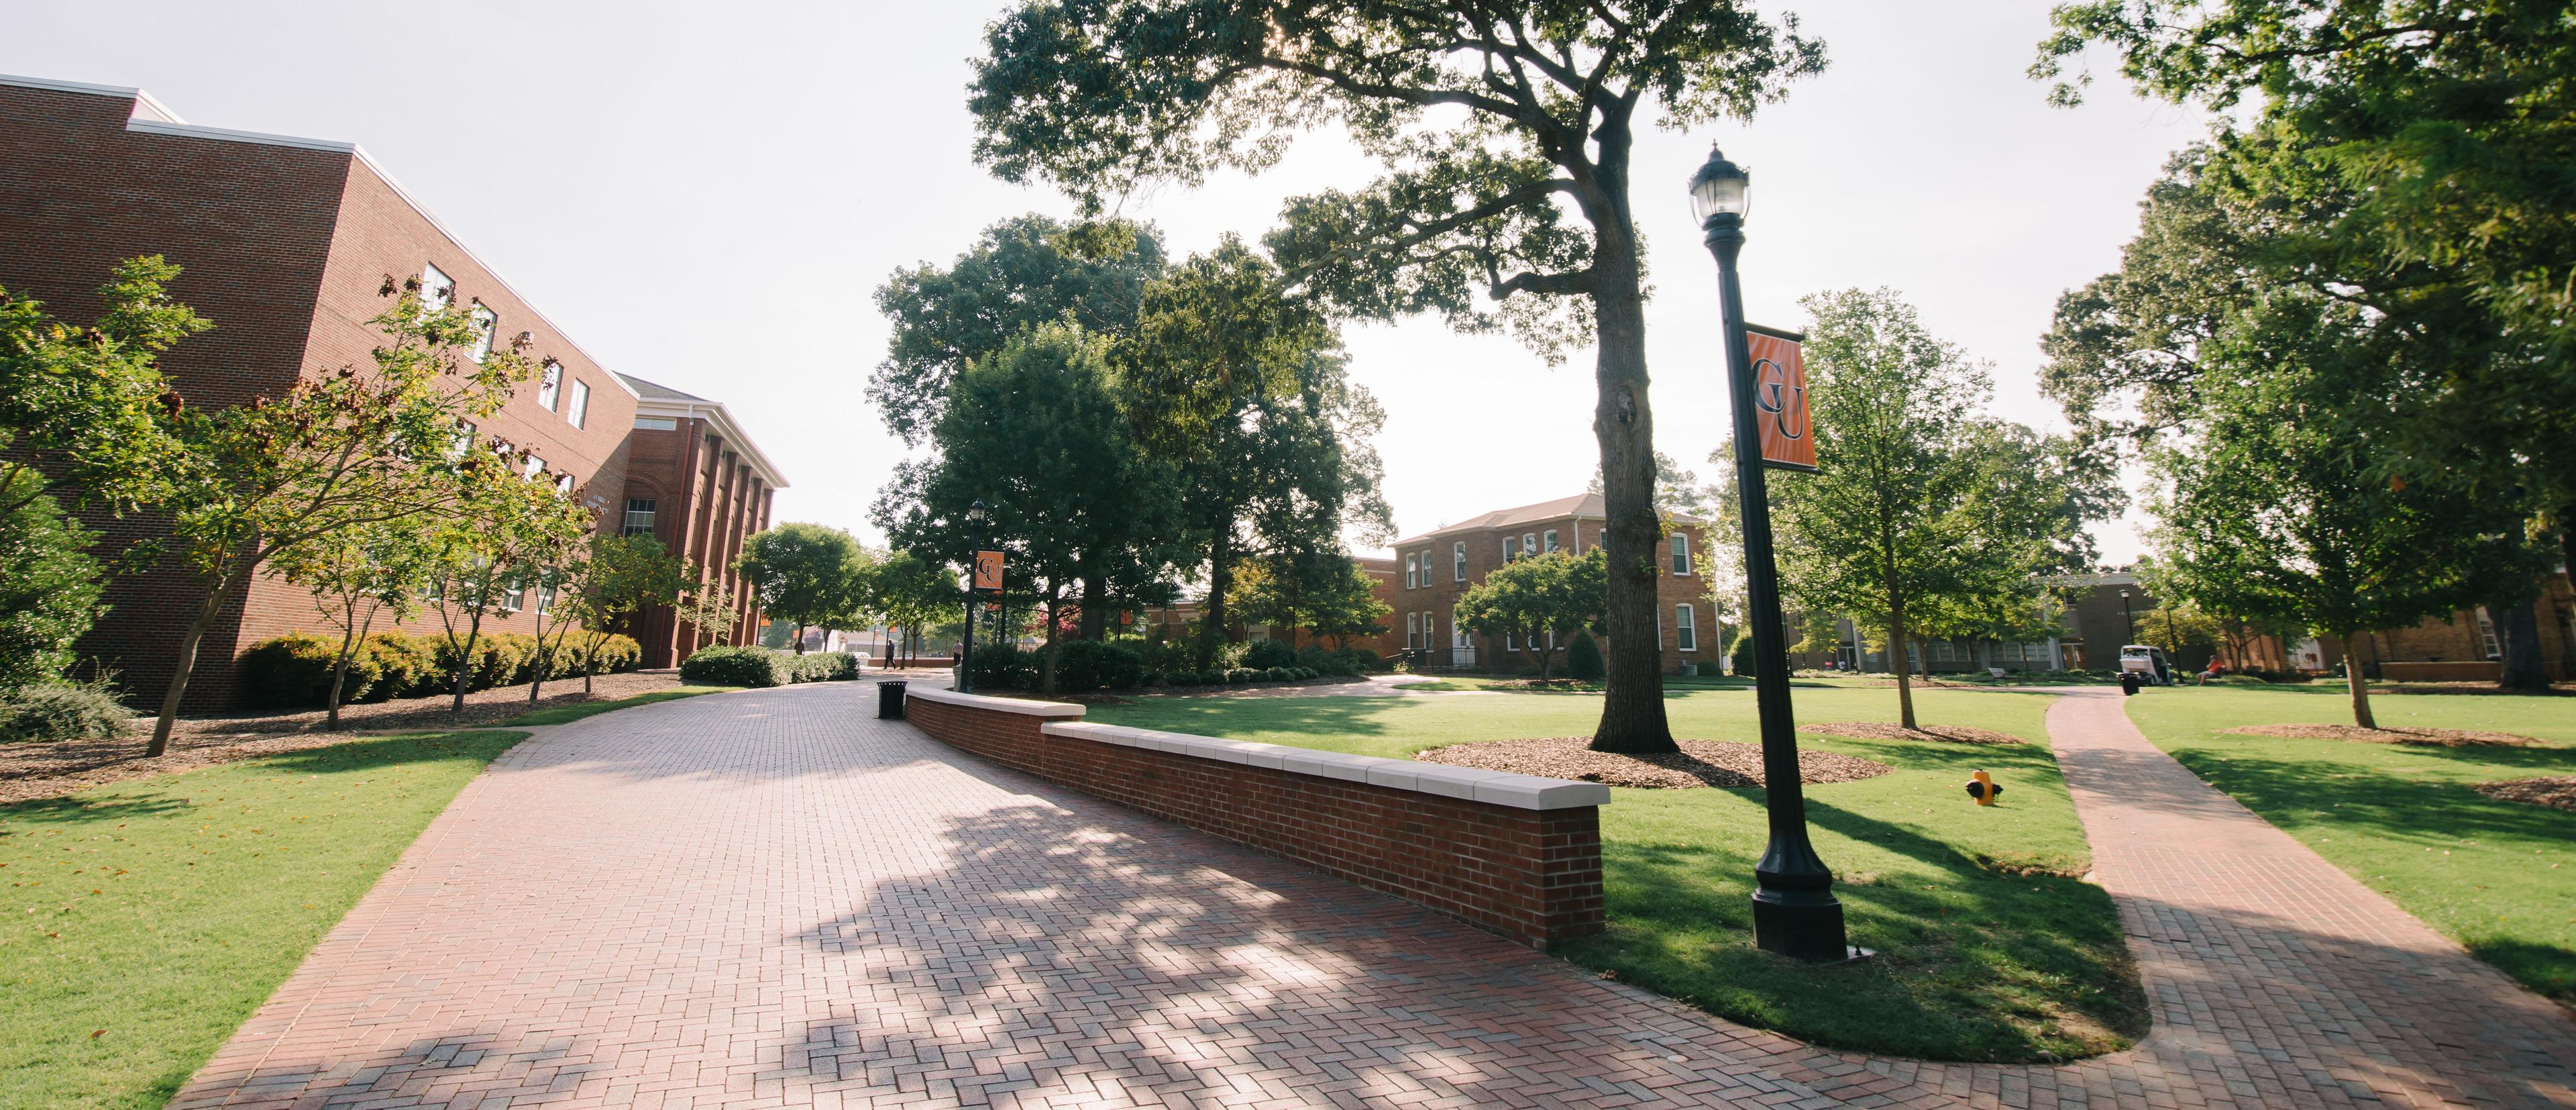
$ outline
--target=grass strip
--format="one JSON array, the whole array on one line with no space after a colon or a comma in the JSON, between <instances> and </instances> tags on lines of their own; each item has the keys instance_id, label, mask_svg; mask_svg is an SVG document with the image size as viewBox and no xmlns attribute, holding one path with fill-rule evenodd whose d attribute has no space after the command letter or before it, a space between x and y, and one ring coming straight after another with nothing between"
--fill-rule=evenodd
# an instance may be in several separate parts
<instances>
[{"instance_id":1,"label":"grass strip","mask_svg":"<svg viewBox=\"0 0 2576 1110\"><path fill-rule=\"evenodd\" d=\"M274 990L470 780L526 733L481 731L374 738L108 785L77 794L0 806L0 977L0 1106L107 1108L160 1107Z\"/></svg>"},{"instance_id":2,"label":"grass strip","mask_svg":"<svg viewBox=\"0 0 2576 1110\"><path fill-rule=\"evenodd\" d=\"M1806 788L1814 844L1836 874L1852 941L1879 951L1873 963L1814 969L1759 952L1751 934L1752 870L1767 841L1760 789L1616 790L1602 814L1609 932L1560 950L1576 962L1733 1019L1835 1047L1937 1059L2031 1063L2123 1049L2146 1031L2148 1012L2108 892L2079 880L2091 857L2044 732L2045 694L1930 689L1915 694L1922 724L1970 725L2014 734L2032 742L2001 747L1801 735L1802 747L1868 758L1896 769L1882 777ZM1154 699L1090 709L1091 720L1397 758L1456 742L1587 734L1600 716L1599 694L1520 691L1473 698ZM1754 700L1746 689L1676 691L1665 703L1676 737L1759 742ZM1801 720L1894 720L1893 687L1801 685L1795 700ZM2007 786L2000 806L1976 807L1960 788L1980 768Z\"/></svg>"},{"instance_id":3,"label":"grass strip","mask_svg":"<svg viewBox=\"0 0 2576 1110\"><path fill-rule=\"evenodd\" d=\"M572 703L528 712L501 722L496 727L544 726L566 724L600 714L627 708L707 694L736 691L742 687L708 685L681 687L644 693L617 699Z\"/></svg>"}]
</instances>

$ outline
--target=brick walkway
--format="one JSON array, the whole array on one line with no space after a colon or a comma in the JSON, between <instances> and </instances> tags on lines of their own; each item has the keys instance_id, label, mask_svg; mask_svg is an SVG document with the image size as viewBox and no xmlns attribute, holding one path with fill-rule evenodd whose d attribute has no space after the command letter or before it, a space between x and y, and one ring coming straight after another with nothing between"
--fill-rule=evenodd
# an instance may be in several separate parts
<instances>
[{"instance_id":1,"label":"brick walkway","mask_svg":"<svg viewBox=\"0 0 2576 1110\"><path fill-rule=\"evenodd\" d=\"M2383 1088L2538 1106L2566 1098L2567 1022L2200 786L2136 737L2111 697L2070 696L2049 717L2093 826L2104 878L2119 894L2160 1008L2158 1033L2137 1051L2061 1070L1923 1065L1838 1055L1712 1019L1376 894L1007 772L869 718L873 688L831 684L675 701L547 730L478 778L174 1102L175 1107L1132 1105L1357 1106L2321 1105ZM2165 846L2182 837L2231 844L2239 874L2184 875ZM2229 895L2258 880L2277 897Z\"/></svg>"}]
</instances>

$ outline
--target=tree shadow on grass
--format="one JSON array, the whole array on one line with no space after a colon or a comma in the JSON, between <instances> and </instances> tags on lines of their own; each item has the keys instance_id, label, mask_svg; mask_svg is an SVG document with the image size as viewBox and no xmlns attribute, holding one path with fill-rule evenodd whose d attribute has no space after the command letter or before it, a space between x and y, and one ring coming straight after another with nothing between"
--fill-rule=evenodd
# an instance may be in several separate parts
<instances>
[{"instance_id":1,"label":"tree shadow on grass","mask_svg":"<svg viewBox=\"0 0 2576 1110\"><path fill-rule=\"evenodd\" d=\"M398 765L464 759L486 762L528 735L522 732L479 731L378 737L188 768L178 774L188 774L219 767L259 767L307 775L363 772ZM152 817L178 812L192 805L189 785L148 777L72 794L0 803L0 823L67 824Z\"/></svg>"},{"instance_id":2,"label":"tree shadow on grass","mask_svg":"<svg viewBox=\"0 0 2576 1110\"><path fill-rule=\"evenodd\" d=\"M2369 833L2410 841L2454 841L2508 838L2558 847L2576 855L2576 818L2562 811L2486 797L2454 773L2419 777L2377 766L2327 759L2178 747L2171 753L2178 762L2283 829L2351 825ZM2499 769L2467 768L2480 781L2576 772L2576 750L2528 748L2408 748L2407 757L2445 764L2491 765Z\"/></svg>"},{"instance_id":3,"label":"tree shadow on grass","mask_svg":"<svg viewBox=\"0 0 2576 1110\"><path fill-rule=\"evenodd\" d=\"M1808 816L1816 825L1910 858L1922 866L1874 876L1846 873L1837 887L1852 942L1879 952L1868 965L1826 969L1807 968L1754 948L1751 915L1753 852L1710 844L1604 843L1604 861L1611 933L1567 947L1571 958L1720 1014L1824 1044L1935 1059L2023 1062L2097 1054L2120 1047L2145 1033L2147 1010L2110 901L2100 888L2062 877L2000 875L1944 841L1810 798Z\"/></svg>"}]
</instances>

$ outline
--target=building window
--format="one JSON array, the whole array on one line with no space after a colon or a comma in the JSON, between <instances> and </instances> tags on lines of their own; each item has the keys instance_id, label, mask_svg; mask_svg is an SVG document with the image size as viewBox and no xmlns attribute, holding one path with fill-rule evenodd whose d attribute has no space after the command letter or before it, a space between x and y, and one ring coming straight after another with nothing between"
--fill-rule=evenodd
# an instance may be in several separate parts
<instances>
[{"instance_id":1,"label":"building window","mask_svg":"<svg viewBox=\"0 0 2576 1110\"><path fill-rule=\"evenodd\" d=\"M458 424L457 432L449 450L449 458L453 460L462 458L473 442L477 427L473 422L460 420Z\"/></svg>"},{"instance_id":2,"label":"building window","mask_svg":"<svg viewBox=\"0 0 2576 1110\"><path fill-rule=\"evenodd\" d=\"M1521 549L1525 555L1535 557L1540 553L1538 545L1538 536L1533 533L1527 533L1521 539Z\"/></svg>"},{"instance_id":3,"label":"building window","mask_svg":"<svg viewBox=\"0 0 2576 1110\"><path fill-rule=\"evenodd\" d=\"M555 480L555 487L560 491L568 494L573 491L575 484L574 476L569 473L560 473Z\"/></svg>"},{"instance_id":4,"label":"building window","mask_svg":"<svg viewBox=\"0 0 2576 1110\"><path fill-rule=\"evenodd\" d=\"M1557 530L1550 529L1543 533L1543 552L1553 554L1559 549L1559 534Z\"/></svg>"},{"instance_id":5,"label":"building window","mask_svg":"<svg viewBox=\"0 0 2576 1110\"><path fill-rule=\"evenodd\" d=\"M1407 555L1405 565L1405 588L1409 590L1417 588L1419 565L1417 558L1412 555Z\"/></svg>"},{"instance_id":6,"label":"building window","mask_svg":"<svg viewBox=\"0 0 2576 1110\"><path fill-rule=\"evenodd\" d=\"M425 306L432 311L443 310L451 303L454 291L454 281L433 264L425 264L421 279L421 298Z\"/></svg>"},{"instance_id":7,"label":"building window","mask_svg":"<svg viewBox=\"0 0 2576 1110\"><path fill-rule=\"evenodd\" d=\"M470 357L479 364L487 361L493 348L497 326L497 314L477 301L471 312L475 335Z\"/></svg>"},{"instance_id":8,"label":"building window","mask_svg":"<svg viewBox=\"0 0 2576 1110\"><path fill-rule=\"evenodd\" d=\"M539 585L537 591L536 610L539 615L549 614L556 596L556 587L550 583Z\"/></svg>"},{"instance_id":9,"label":"building window","mask_svg":"<svg viewBox=\"0 0 2576 1110\"><path fill-rule=\"evenodd\" d=\"M1466 545L1463 540L1453 543L1453 582L1465 582L1467 578L1467 560Z\"/></svg>"},{"instance_id":10,"label":"building window","mask_svg":"<svg viewBox=\"0 0 2576 1110\"><path fill-rule=\"evenodd\" d=\"M2495 624L2488 608L2481 606L2475 610L2476 627L2484 657L2490 659L2498 659L2502 657L2501 647Z\"/></svg>"},{"instance_id":11,"label":"building window","mask_svg":"<svg viewBox=\"0 0 2576 1110\"><path fill-rule=\"evenodd\" d=\"M676 430L677 426L676 418L639 416L635 419L634 428L638 430L654 430L665 431Z\"/></svg>"},{"instance_id":12,"label":"building window","mask_svg":"<svg viewBox=\"0 0 2576 1110\"><path fill-rule=\"evenodd\" d=\"M1933 653L1935 662L1949 662L1954 661L1955 648L1952 642L1947 640L1935 642Z\"/></svg>"},{"instance_id":13,"label":"building window","mask_svg":"<svg viewBox=\"0 0 2576 1110\"><path fill-rule=\"evenodd\" d=\"M499 592L497 598L498 610L505 614L514 614L520 611L524 605L521 586L514 582L498 586Z\"/></svg>"},{"instance_id":14,"label":"building window","mask_svg":"<svg viewBox=\"0 0 2576 1110\"><path fill-rule=\"evenodd\" d=\"M1505 651L1513 651L1518 650L1515 634L1511 631L1507 629L1504 638L1503 647Z\"/></svg>"},{"instance_id":15,"label":"building window","mask_svg":"<svg viewBox=\"0 0 2576 1110\"><path fill-rule=\"evenodd\" d=\"M1506 564L1514 560L1518 553L1517 540L1506 536L1502 541L1502 548L1503 560Z\"/></svg>"},{"instance_id":16,"label":"building window","mask_svg":"<svg viewBox=\"0 0 2576 1110\"><path fill-rule=\"evenodd\" d=\"M1685 652L1695 652L1697 648L1693 605L1681 604L1675 607L1675 623L1676 643L1678 650Z\"/></svg>"},{"instance_id":17,"label":"building window","mask_svg":"<svg viewBox=\"0 0 2576 1110\"><path fill-rule=\"evenodd\" d=\"M1420 648L1419 620L1421 613L1408 613L1406 621L1406 646L1408 650Z\"/></svg>"},{"instance_id":18,"label":"building window","mask_svg":"<svg viewBox=\"0 0 2576 1110\"><path fill-rule=\"evenodd\" d=\"M1670 536L1671 560L1671 572L1676 575L1688 575L1692 573L1688 533L1676 531Z\"/></svg>"},{"instance_id":19,"label":"building window","mask_svg":"<svg viewBox=\"0 0 2576 1110\"><path fill-rule=\"evenodd\" d=\"M562 368L558 362L550 359L542 364L538 398L540 405L550 411L557 410L562 378Z\"/></svg>"},{"instance_id":20,"label":"building window","mask_svg":"<svg viewBox=\"0 0 2576 1110\"><path fill-rule=\"evenodd\" d=\"M542 458L532 454L527 457L525 468L525 477L532 479L545 471L546 463Z\"/></svg>"},{"instance_id":21,"label":"building window","mask_svg":"<svg viewBox=\"0 0 2576 1110\"><path fill-rule=\"evenodd\" d=\"M590 390L586 383L575 379L572 384L569 406L566 415L568 422L577 429L585 427L587 407L590 394Z\"/></svg>"}]
</instances>

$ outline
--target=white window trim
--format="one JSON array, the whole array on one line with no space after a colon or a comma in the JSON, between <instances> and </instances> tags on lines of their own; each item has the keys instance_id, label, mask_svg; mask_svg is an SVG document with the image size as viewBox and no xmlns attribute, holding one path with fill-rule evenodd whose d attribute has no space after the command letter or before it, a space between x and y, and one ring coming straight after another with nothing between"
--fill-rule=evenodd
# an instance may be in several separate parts
<instances>
[{"instance_id":1,"label":"white window trim","mask_svg":"<svg viewBox=\"0 0 2576 1110\"><path fill-rule=\"evenodd\" d=\"M591 391L587 384L576 378L571 380L571 390L565 418L574 428L579 429L586 427L586 416Z\"/></svg>"},{"instance_id":2,"label":"white window trim","mask_svg":"<svg viewBox=\"0 0 2576 1110\"><path fill-rule=\"evenodd\" d=\"M1418 588L1419 570L1417 558L1409 553L1406 557L1405 570L1405 588L1409 590Z\"/></svg>"},{"instance_id":3,"label":"white window trim","mask_svg":"<svg viewBox=\"0 0 2576 1110\"><path fill-rule=\"evenodd\" d=\"M478 300L473 303L471 317L476 326L477 334L470 356L475 363L480 364L487 362L494 347L497 334L497 314Z\"/></svg>"},{"instance_id":4,"label":"white window trim","mask_svg":"<svg viewBox=\"0 0 2576 1110\"><path fill-rule=\"evenodd\" d=\"M1559 531L1554 529L1548 529L1543 534L1544 553L1553 554L1559 549Z\"/></svg>"},{"instance_id":5,"label":"white window trim","mask_svg":"<svg viewBox=\"0 0 2576 1110\"><path fill-rule=\"evenodd\" d=\"M1520 540L1523 553L1528 556L1534 557L1540 554L1538 546L1538 536L1534 533L1524 533Z\"/></svg>"},{"instance_id":6,"label":"white window trim","mask_svg":"<svg viewBox=\"0 0 2576 1110\"><path fill-rule=\"evenodd\" d=\"M452 303L454 291L454 280L433 263L425 263L421 278L421 299L425 307L433 311L442 310Z\"/></svg>"},{"instance_id":7,"label":"white window trim","mask_svg":"<svg viewBox=\"0 0 2576 1110\"><path fill-rule=\"evenodd\" d=\"M563 378L563 368L557 360L546 359L541 366L538 401L541 406L551 412L558 409Z\"/></svg>"},{"instance_id":8,"label":"white window trim","mask_svg":"<svg viewBox=\"0 0 2576 1110\"><path fill-rule=\"evenodd\" d=\"M1676 624L1675 629L1677 650L1688 653L1695 653L1698 649L1696 632L1695 611L1692 605L1686 603L1675 605Z\"/></svg>"},{"instance_id":9,"label":"white window trim","mask_svg":"<svg viewBox=\"0 0 2576 1110\"><path fill-rule=\"evenodd\" d=\"M1453 582L1463 582L1467 580L1466 542L1461 540L1453 542L1453 558L1452 562L1453 576Z\"/></svg>"},{"instance_id":10,"label":"white window trim","mask_svg":"<svg viewBox=\"0 0 2576 1110\"><path fill-rule=\"evenodd\" d=\"M1674 568L1671 572L1677 576L1691 576L1695 568L1688 532L1677 531L1672 534L1669 543L1669 550Z\"/></svg>"},{"instance_id":11,"label":"white window trim","mask_svg":"<svg viewBox=\"0 0 2576 1110\"><path fill-rule=\"evenodd\" d=\"M1507 536L1502 539L1503 562L1508 563L1517 558L1517 538Z\"/></svg>"}]
</instances>

